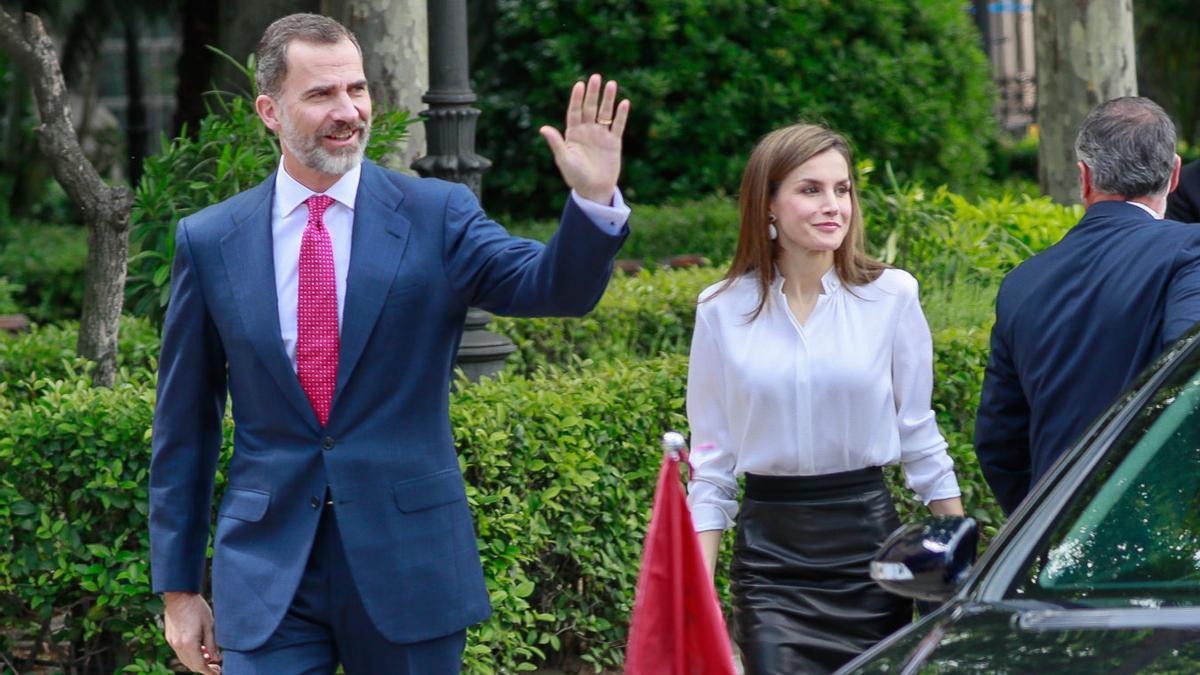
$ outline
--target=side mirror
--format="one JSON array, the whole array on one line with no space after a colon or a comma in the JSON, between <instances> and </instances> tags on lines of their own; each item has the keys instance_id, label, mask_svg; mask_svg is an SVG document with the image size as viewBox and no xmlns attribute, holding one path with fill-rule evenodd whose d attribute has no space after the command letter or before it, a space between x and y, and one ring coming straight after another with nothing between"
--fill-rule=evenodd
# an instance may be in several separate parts
<instances>
[{"instance_id":1,"label":"side mirror","mask_svg":"<svg viewBox=\"0 0 1200 675\"><path fill-rule=\"evenodd\" d=\"M963 581L975 560L978 541L978 527L976 521L970 517L944 516L929 518L922 523L903 526L890 535L870 564L870 576L883 588L895 594L920 600L943 601L949 598Z\"/></svg>"}]
</instances>

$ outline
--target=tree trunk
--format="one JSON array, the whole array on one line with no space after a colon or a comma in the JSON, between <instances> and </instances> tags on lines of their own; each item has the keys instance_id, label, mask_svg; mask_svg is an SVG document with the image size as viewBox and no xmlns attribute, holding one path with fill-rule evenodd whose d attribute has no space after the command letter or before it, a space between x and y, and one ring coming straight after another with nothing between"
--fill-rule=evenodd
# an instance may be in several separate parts
<instances>
[{"instance_id":1,"label":"tree trunk","mask_svg":"<svg viewBox=\"0 0 1200 675\"><path fill-rule=\"evenodd\" d=\"M147 113L142 74L140 44L140 32L136 15L131 12L124 18L124 42L125 48L124 59L127 101L126 119L127 167L130 185L136 186L139 184L148 147Z\"/></svg>"},{"instance_id":2,"label":"tree trunk","mask_svg":"<svg viewBox=\"0 0 1200 675\"><path fill-rule=\"evenodd\" d=\"M428 61L427 0L322 0L321 12L345 24L356 35L364 54L364 64L373 102L377 106L410 111L413 117L427 106L420 99L428 88ZM425 129L419 122L408 127L409 134L404 149L387 158L385 163L397 170L407 171L413 160L425 154Z\"/></svg>"},{"instance_id":3,"label":"tree trunk","mask_svg":"<svg viewBox=\"0 0 1200 675\"><path fill-rule=\"evenodd\" d=\"M39 148L50 165L58 182L78 209L89 228L89 251L85 279L84 303L77 349L80 355L98 364L93 376L94 386L112 386L115 377L118 333L124 290L128 249L128 228L133 195L127 186L107 186L81 150L70 116L67 91L54 47L37 15L26 14L21 22L0 7L0 45L27 76L33 89L41 124L37 129Z\"/></svg>"},{"instance_id":4,"label":"tree trunk","mask_svg":"<svg viewBox=\"0 0 1200 675\"><path fill-rule=\"evenodd\" d=\"M1073 146L1078 127L1090 109L1107 100L1137 94L1132 0L1036 0L1035 10L1039 143L1039 181L1042 192L1061 204L1076 203L1079 199L1078 174Z\"/></svg>"},{"instance_id":5,"label":"tree trunk","mask_svg":"<svg viewBox=\"0 0 1200 675\"><path fill-rule=\"evenodd\" d=\"M172 136L179 136L185 127L190 137L195 138L201 121L205 115L204 93L213 88L215 56L207 46L218 44L219 18L219 9L222 3L217 0L183 0L181 11L182 41L181 51L177 64L176 108L173 123Z\"/></svg>"}]
</instances>

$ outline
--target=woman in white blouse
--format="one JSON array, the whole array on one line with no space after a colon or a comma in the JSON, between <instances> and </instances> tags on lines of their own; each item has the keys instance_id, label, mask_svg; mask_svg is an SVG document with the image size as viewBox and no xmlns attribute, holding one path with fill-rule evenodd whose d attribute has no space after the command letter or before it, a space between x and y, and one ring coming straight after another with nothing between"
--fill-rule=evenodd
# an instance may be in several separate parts
<instances>
[{"instance_id":1,"label":"woman in white blouse","mask_svg":"<svg viewBox=\"0 0 1200 675\"><path fill-rule=\"evenodd\" d=\"M931 407L932 345L913 276L869 258L863 251L863 222L851 173L852 159L845 138L821 126L795 125L774 131L759 142L747 164L740 192L741 229L736 254L725 280L700 295L690 359L687 404L693 450L689 502L710 572L714 570L722 531L738 524L731 577L736 640L748 675L831 671L912 619L912 603L879 589L868 577L869 560L887 535L900 524L879 467L900 461L910 486L936 515L962 515L959 488ZM744 475L746 488L739 513L737 478Z\"/></svg>"}]
</instances>

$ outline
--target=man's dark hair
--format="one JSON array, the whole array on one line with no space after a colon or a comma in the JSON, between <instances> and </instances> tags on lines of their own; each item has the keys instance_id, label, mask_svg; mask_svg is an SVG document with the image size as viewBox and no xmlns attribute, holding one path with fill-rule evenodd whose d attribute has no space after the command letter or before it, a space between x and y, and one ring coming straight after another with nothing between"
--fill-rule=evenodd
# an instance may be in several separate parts
<instances>
[{"instance_id":1,"label":"man's dark hair","mask_svg":"<svg viewBox=\"0 0 1200 675\"><path fill-rule=\"evenodd\" d=\"M321 15L306 13L297 13L280 18L268 26L261 39L256 52L255 78L259 93L275 98L279 95L288 70L287 49L292 41L301 41L316 44L335 44L345 39L350 40L361 53L361 48L352 32L335 20Z\"/></svg>"},{"instance_id":2,"label":"man's dark hair","mask_svg":"<svg viewBox=\"0 0 1200 675\"><path fill-rule=\"evenodd\" d=\"M1168 188L1174 165L1176 133L1173 121L1159 105L1145 97L1121 97L1106 102L1093 109L1081 124L1075 143L1076 158L1091 169L1093 189L1130 198L1161 194Z\"/></svg>"}]
</instances>

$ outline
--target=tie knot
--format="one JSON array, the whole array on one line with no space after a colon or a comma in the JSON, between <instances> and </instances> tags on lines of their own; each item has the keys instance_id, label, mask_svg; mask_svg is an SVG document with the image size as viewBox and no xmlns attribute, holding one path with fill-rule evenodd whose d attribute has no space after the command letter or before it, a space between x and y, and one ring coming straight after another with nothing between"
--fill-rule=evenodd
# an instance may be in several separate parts
<instances>
[{"instance_id":1,"label":"tie knot","mask_svg":"<svg viewBox=\"0 0 1200 675\"><path fill-rule=\"evenodd\" d=\"M326 195L314 195L305 200L308 206L309 216L309 225L323 224L323 214L334 201L332 198Z\"/></svg>"}]
</instances>

